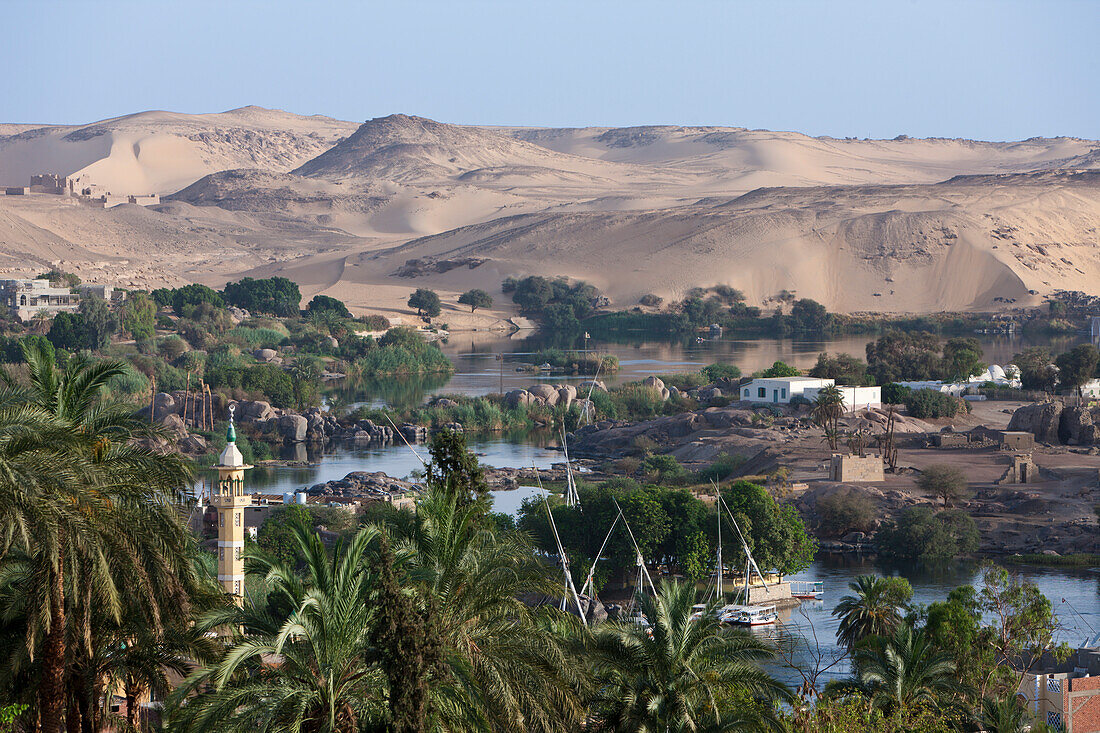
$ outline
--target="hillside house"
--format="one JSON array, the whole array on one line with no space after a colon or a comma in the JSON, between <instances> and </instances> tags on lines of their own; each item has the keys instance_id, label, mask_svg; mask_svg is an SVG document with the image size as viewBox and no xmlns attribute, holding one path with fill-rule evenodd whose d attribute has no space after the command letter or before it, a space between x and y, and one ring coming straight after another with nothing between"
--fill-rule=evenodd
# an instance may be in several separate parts
<instances>
[{"instance_id":1,"label":"hillside house","mask_svg":"<svg viewBox=\"0 0 1100 733\"><path fill-rule=\"evenodd\" d=\"M812 402L823 387L836 386L833 379L797 376L797 377L758 378L739 386L740 400L759 403L789 404L794 397L802 397ZM881 387L863 387L837 386L844 397L844 404L847 411L881 406Z\"/></svg>"}]
</instances>

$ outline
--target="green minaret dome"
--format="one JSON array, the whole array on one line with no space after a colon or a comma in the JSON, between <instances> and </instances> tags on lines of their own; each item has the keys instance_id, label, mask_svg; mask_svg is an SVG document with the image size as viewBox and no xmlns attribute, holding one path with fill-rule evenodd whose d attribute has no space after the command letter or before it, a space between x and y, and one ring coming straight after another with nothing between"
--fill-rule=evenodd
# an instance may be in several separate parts
<instances>
[{"instance_id":1,"label":"green minaret dome","mask_svg":"<svg viewBox=\"0 0 1100 733\"><path fill-rule=\"evenodd\" d=\"M236 438L235 427L231 418L228 425L226 440L227 438L227 442L234 443Z\"/></svg>"}]
</instances>

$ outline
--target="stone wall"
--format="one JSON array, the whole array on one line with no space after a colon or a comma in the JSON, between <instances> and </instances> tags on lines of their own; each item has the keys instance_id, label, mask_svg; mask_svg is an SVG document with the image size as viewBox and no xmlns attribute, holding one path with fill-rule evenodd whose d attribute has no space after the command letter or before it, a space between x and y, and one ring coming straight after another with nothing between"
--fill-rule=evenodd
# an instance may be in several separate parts
<instances>
[{"instance_id":1,"label":"stone wall","mask_svg":"<svg viewBox=\"0 0 1100 733\"><path fill-rule=\"evenodd\" d=\"M833 454L831 458L830 471L830 481L851 483L868 482L880 482L885 480L883 460L878 456L862 456Z\"/></svg>"}]
</instances>

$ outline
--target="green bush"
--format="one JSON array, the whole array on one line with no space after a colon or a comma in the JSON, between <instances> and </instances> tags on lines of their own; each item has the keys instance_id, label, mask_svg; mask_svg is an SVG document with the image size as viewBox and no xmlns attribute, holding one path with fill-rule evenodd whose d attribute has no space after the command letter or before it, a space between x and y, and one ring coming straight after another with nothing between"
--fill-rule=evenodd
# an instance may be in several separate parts
<instances>
[{"instance_id":1,"label":"green bush","mask_svg":"<svg viewBox=\"0 0 1100 733\"><path fill-rule=\"evenodd\" d=\"M883 386L881 390L882 400L883 404L893 404L895 405L904 404L912 392L911 388L907 386L892 382Z\"/></svg>"},{"instance_id":2,"label":"green bush","mask_svg":"<svg viewBox=\"0 0 1100 733\"><path fill-rule=\"evenodd\" d=\"M972 518L960 510L945 510L938 513L927 507L909 507L893 521L885 522L876 535L876 543L880 554L890 558L939 563L976 552L979 546L980 534Z\"/></svg>"},{"instance_id":3,"label":"green bush","mask_svg":"<svg viewBox=\"0 0 1100 733\"><path fill-rule=\"evenodd\" d=\"M744 456L736 455L720 454L710 466L698 472L697 477L700 482L721 481L733 475L747 461Z\"/></svg>"},{"instance_id":4,"label":"green bush","mask_svg":"<svg viewBox=\"0 0 1100 733\"><path fill-rule=\"evenodd\" d=\"M742 376L742 372L737 366L730 364L726 364L714 363L702 369L702 374L711 382L715 382L721 380L737 380Z\"/></svg>"},{"instance_id":5,"label":"green bush","mask_svg":"<svg viewBox=\"0 0 1100 733\"><path fill-rule=\"evenodd\" d=\"M239 339L252 348L276 348L288 342L287 335L275 329L238 326L230 331L225 335Z\"/></svg>"},{"instance_id":6,"label":"green bush","mask_svg":"<svg viewBox=\"0 0 1100 733\"><path fill-rule=\"evenodd\" d=\"M904 403L910 416L920 419L933 418L953 417L961 410L966 410L963 405L965 401L951 395L932 389L919 389L911 392L905 399Z\"/></svg>"}]
</instances>

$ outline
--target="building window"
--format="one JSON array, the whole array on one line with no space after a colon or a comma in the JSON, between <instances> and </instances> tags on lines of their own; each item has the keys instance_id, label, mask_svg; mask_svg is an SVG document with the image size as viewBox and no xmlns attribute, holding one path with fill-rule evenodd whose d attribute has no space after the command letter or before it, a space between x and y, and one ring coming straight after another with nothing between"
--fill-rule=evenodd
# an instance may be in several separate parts
<instances>
[{"instance_id":1,"label":"building window","mask_svg":"<svg viewBox=\"0 0 1100 733\"><path fill-rule=\"evenodd\" d=\"M220 547L222 548L219 548L219 558L220 562L225 560L225 556L224 547Z\"/></svg>"},{"instance_id":2,"label":"building window","mask_svg":"<svg viewBox=\"0 0 1100 733\"><path fill-rule=\"evenodd\" d=\"M781 398L786 399L787 395L787 389L785 388L781 388Z\"/></svg>"},{"instance_id":3,"label":"building window","mask_svg":"<svg viewBox=\"0 0 1100 733\"><path fill-rule=\"evenodd\" d=\"M748 398L750 395L750 391L747 387L744 391L744 397Z\"/></svg>"},{"instance_id":4,"label":"building window","mask_svg":"<svg viewBox=\"0 0 1100 733\"><path fill-rule=\"evenodd\" d=\"M224 516L224 512L220 512L219 515L219 524L220 528L225 526Z\"/></svg>"},{"instance_id":5,"label":"building window","mask_svg":"<svg viewBox=\"0 0 1100 733\"><path fill-rule=\"evenodd\" d=\"M766 398L767 392L766 388L764 387L759 387L758 390L758 398Z\"/></svg>"},{"instance_id":6,"label":"building window","mask_svg":"<svg viewBox=\"0 0 1100 733\"><path fill-rule=\"evenodd\" d=\"M239 561L240 559L241 561L242 551L240 547L236 547L238 548L235 548L235 559Z\"/></svg>"},{"instance_id":7,"label":"building window","mask_svg":"<svg viewBox=\"0 0 1100 733\"><path fill-rule=\"evenodd\" d=\"M241 594L241 580L234 580L234 592L237 596Z\"/></svg>"}]
</instances>

